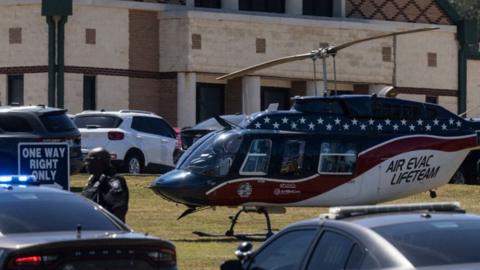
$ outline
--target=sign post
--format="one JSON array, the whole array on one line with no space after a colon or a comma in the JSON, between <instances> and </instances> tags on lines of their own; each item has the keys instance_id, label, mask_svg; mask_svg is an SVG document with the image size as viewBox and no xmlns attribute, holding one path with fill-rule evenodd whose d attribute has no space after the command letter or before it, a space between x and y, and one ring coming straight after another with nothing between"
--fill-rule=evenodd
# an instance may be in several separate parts
<instances>
[{"instance_id":1,"label":"sign post","mask_svg":"<svg viewBox=\"0 0 480 270\"><path fill-rule=\"evenodd\" d=\"M34 175L39 183L43 185L56 185L61 187L66 190L70 190L70 162L69 147L68 143L20 143L18 146L18 171L20 175Z\"/></svg>"}]
</instances>

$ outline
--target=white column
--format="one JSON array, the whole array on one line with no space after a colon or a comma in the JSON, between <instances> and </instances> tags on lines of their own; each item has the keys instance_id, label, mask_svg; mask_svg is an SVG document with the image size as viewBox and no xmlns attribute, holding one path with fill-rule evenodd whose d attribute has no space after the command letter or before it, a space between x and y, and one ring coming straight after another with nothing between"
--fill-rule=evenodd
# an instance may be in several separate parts
<instances>
[{"instance_id":1,"label":"white column","mask_svg":"<svg viewBox=\"0 0 480 270\"><path fill-rule=\"evenodd\" d=\"M259 76L247 76L242 78L242 108L244 114L249 114L260 111L261 105L261 85Z\"/></svg>"},{"instance_id":2,"label":"white column","mask_svg":"<svg viewBox=\"0 0 480 270\"><path fill-rule=\"evenodd\" d=\"M186 6L189 7L194 7L195 5L195 0L186 0Z\"/></svg>"},{"instance_id":3,"label":"white column","mask_svg":"<svg viewBox=\"0 0 480 270\"><path fill-rule=\"evenodd\" d=\"M196 73L178 73L177 76L177 126L181 128L184 127L190 127L196 124Z\"/></svg>"},{"instance_id":4,"label":"white column","mask_svg":"<svg viewBox=\"0 0 480 270\"><path fill-rule=\"evenodd\" d=\"M222 0L222 9L227 10L238 10L239 8L239 1L237 0Z\"/></svg>"},{"instance_id":5,"label":"white column","mask_svg":"<svg viewBox=\"0 0 480 270\"><path fill-rule=\"evenodd\" d=\"M306 88L306 95L309 96L323 96L323 87L324 89L323 81L318 81L317 79L316 84L317 88L315 90L315 85L314 81L307 81Z\"/></svg>"},{"instance_id":6,"label":"white column","mask_svg":"<svg viewBox=\"0 0 480 270\"><path fill-rule=\"evenodd\" d=\"M333 16L336 17L345 17L346 7L345 0L338 0L334 1L333 2Z\"/></svg>"},{"instance_id":7,"label":"white column","mask_svg":"<svg viewBox=\"0 0 480 270\"><path fill-rule=\"evenodd\" d=\"M7 75L1 74L0 75L0 105L3 106L8 105L7 98L7 89L8 85L7 81Z\"/></svg>"},{"instance_id":8,"label":"white column","mask_svg":"<svg viewBox=\"0 0 480 270\"><path fill-rule=\"evenodd\" d=\"M286 14L293 15L302 15L303 13L303 1L295 0L286 0L285 4L285 8Z\"/></svg>"}]
</instances>

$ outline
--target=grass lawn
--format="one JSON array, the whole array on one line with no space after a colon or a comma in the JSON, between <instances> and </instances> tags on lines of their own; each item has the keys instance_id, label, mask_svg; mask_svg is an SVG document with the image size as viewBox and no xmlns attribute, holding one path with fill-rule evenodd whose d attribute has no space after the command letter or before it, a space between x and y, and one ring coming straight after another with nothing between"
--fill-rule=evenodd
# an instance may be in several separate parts
<instances>
[{"instance_id":1,"label":"grass lawn","mask_svg":"<svg viewBox=\"0 0 480 270\"><path fill-rule=\"evenodd\" d=\"M155 177L149 176L140 176L136 177L126 176L130 192L129 211L127 217L127 223L136 231L149 233L164 239L172 240L176 244L179 269L218 269L222 261L235 258L233 253L239 242L234 239L226 237L216 238L202 238L191 233L196 230L220 234L225 232L229 225L229 216L234 215L237 209L231 208L218 208L214 211L208 210L191 215L177 222L177 217L185 210L184 206L168 202L155 195L148 187ZM459 201L468 212L480 213L480 186L454 185L448 185L437 190L437 199L432 199L425 193L413 196L396 202L420 202ZM286 215L271 215L273 229L280 229L288 224L299 220L317 217L321 213L325 212L326 208L288 208ZM266 227L263 215L255 214L242 214L235 232L257 233L264 231ZM87 175L76 175L72 177L73 190L78 191L87 181ZM256 242L255 247L262 243Z\"/></svg>"}]
</instances>

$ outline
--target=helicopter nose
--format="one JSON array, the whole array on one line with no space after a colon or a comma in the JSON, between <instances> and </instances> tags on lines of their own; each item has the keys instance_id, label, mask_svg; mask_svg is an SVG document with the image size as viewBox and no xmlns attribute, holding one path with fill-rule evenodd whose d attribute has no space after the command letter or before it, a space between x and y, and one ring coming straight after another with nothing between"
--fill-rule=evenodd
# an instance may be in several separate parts
<instances>
[{"instance_id":1,"label":"helicopter nose","mask_svg":"<svg viewBox=\"0 0 480 270\"><path fill-rule=\"evenodd\" d=\"M207 205L207 198L205 194L205 189L198 179L194 179L194 175L188 172L180 170L174 170L161 176L154 180L150 187L156 194L164 198L164 199L190 206L200 206Z\"/></svg>"}]
</instances>

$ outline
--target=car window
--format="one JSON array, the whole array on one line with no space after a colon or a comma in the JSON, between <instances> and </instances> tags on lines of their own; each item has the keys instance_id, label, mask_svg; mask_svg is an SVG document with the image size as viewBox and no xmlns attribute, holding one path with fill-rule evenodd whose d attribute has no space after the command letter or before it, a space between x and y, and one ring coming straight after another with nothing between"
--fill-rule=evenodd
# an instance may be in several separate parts
<instances>
[{"instance_id":1,"label":"car window","mask_svg":"<svg viewBox=\"0 0 480 270\"><path fill-rule=\"evenodd\" d=\"M40 118L46 129L50 132L64 132L76 130L76 127L71 119L65 114L54 114L52 115L45 115L40 117Z\"/></svg>"},{"instance_id":2,"label":"car window","mask_svg":"<svg viewBox=\"0 0 480 270\"><path fill-rule=\"evenodd\" d=\"M355 249L355 243L347 237L337 233L329 231L325 231L317 243L308 264L308 270L320 269L324 270L357 269L361 262L361 253L359 257L358 250Z\"/></svg>"},{"instance_id":3,"label":"car window","mask_svg":"<svg viewBox=\"0 0 480 270\"><path fill-rule=\"evenodd\" d=\"M285 233L277 238L266 247L259 251L259 252L253 259L248 269L253 270L278 270L297 269L299 268L306 253L309 247L309 243L313 241L316 231L313 229L304 229L302 230L297 230Z\"/></svg>"},{"instance_id":4,"label":"car window","mask_svg":"<svg viewBox=\"0 0 480 270\"><path fill-rule=\"evenodd\" d=\"M415 267L439 265L441 264L472 263L480 262L480 256L477 254L480 249L480 221L476 220L432 220L412 223L403 223L379 227L372 229L393 244Z\"/></svg>"},{"instance_id":5,"label":"car window","mask_svg":"<svg viewBox=\"0 0 480 270\"><path fill-rule=\"evenodd\" d=\"M132 129L142 132L156 135L174 138L175 137L172 133L172 131L168 126L162 119L150 117L133 117L132 125Z\"/></svg>"},{"instance_id":6,"label":"car window","mask_svg":"<svg viewBox=\"0 0 480 270\"><path fill-rule=\"evenodd\" d=\"M84 116L75 116L74 121L75 125L79 128L86 128L90 127L95 128L117 128L121 124L123 120L120 118L115 116L109 115L111 116L105 115L88 115Z\"/></svg>"},{"instance_id":7,"label":"car window","mask_svg":"<svg viewBox=\"0 0 480 270\"><path fill-rule=\"evenodd\" d=\"M121 230L118 226L113 223L105 214L84 199L76 196L58 193L25 192L19 193L12 192L0 194L0 233L5 234L39 232L66 231L75 231L79 223L83 230L117 231Z\"/></svg>"},{"instance_id":8,"label":"car window","mask_svg":"<svg viewBox=\"0 0 480 270\"><path fill-rule=\"evenodd\" d=\"M27 120L21 117L12 115L0 115L0 131L3 132L31 132L34 130L33 129Z\"/></svg>"}]
</instances>

